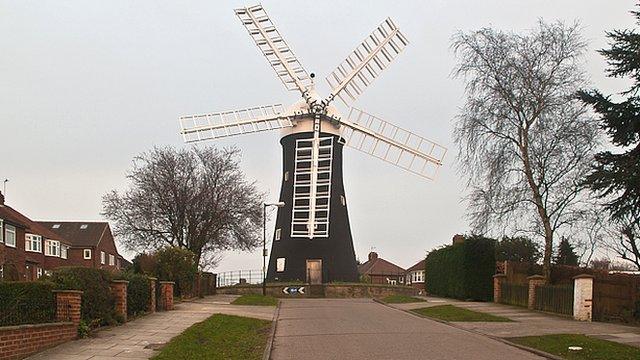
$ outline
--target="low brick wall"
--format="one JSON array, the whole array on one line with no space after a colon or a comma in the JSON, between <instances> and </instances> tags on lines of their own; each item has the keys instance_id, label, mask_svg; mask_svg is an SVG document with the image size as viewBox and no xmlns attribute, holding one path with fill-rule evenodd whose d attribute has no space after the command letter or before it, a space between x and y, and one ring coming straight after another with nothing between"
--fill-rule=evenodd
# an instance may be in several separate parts
<instances>
[{"instance_id":1,"label":"low brick wall","mask_svg":"<svg viewBox=\"0 0 640 360\"><path fill-rule=\"evenodd\" d=\"M32 354L76 338L77 332L77 326L72 322L64 322L60 323L33 324L14 326L0 327L0 360L17 359L22 359Z\"/></svg>"},{"instance_id":2,"label":"low brick wall","mask_svg":"<svg viewBox=\"0 0 640 360\"><path fill-rule=\"evenodd\" d=\"M419 290L409 286L400 286L367 284L323 284L325 297L334 298L380 298L392 295L402 295L413 296L418 295ZM266 290L267 295L282 298L290 298L309 297L310 290L308 285L302 284L268 284ZM258 285L237 285L232 286L217 288L217 294L232 294L236 295L255 294L262 294L262 287ZM305 293L301 294L297 293L293 295L285 294L282 290L287 287L305 287Z\"/></svg>"}]
</instances>

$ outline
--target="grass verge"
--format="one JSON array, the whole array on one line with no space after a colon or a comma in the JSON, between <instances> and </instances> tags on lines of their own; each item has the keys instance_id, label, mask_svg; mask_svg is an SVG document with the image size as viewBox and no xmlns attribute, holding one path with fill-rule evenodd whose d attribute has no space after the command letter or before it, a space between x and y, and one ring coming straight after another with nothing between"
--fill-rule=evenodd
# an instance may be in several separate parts
<instances>
[{"instance_id":1,"label":"grass verge","mask_svg":"<svg viewBox=\"0 0 640 360\"><path fill-rule=\"evenodd\" d=\"M622 344L578 334L552 334L554 335L534 336L512 338L506 339L515 343L540 350L572 360L594 360L623 359L640 359L640 349L628 345ZM569 346L574 346L583 347L580 351L568 350Z\"/></svg>"},{"instance_id":2,"label":"grass verge","mask_svg":"<svg viewBox=\"0 0 640 360\"><path fill-rule=\"evenodd\" d=\"M421 302L425 302L427 301L423 299L410 296L402 295L391 295L381 299L381 300L386 303L410 303Z\"/></svg>"},{"instance_id":3,"label":"grass verge","mask_svg":"<svg viewBox=\"0 0 640 360\"><path fill-rule=\"evenodd\" d=\"M157 360L174 359L210 359L214 360L223 359L261 359L269 337L272 322L263 320L229 315L215 314L207 319L188 328L181 334L171 340L167 345L162 348L160 353L151 359Z\"/></svg>"},{"instance_id":4,"label":"grass verge","mask_svg":"<svg viewBox=\"0 0 640 360\"><path fill-rule=\"evenodd\" d=\"M247 294L241 296L233 301L231 304L236 305L248 305L269 306L276 306L279 300L271 296L266 296L255 294Z\"/></svg>"},{"instance_id":5,"label":"grass verge","mask_svg":"<svg viewBox=\"0 0 640 360\"><path fill-rule=\"evenodd\" d=\"M493 315L486 313L478 312L450 305L440 305L438 306L428 307L410 310L421 315L446 321L459 322L509 322L513 321L507 318Z\"/></svg>"}]
</instances>

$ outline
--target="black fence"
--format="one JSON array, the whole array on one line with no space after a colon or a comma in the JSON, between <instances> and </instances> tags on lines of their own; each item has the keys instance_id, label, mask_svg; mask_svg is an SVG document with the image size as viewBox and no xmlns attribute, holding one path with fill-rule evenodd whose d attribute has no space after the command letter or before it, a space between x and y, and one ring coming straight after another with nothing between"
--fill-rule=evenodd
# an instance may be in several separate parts
<instances>
[{"instance_id":1,"label":"black fence","mask_svg":"<svg viewBox=\"0 0 640 360\"><path fill-rule=\"evenodd\" d=\"M501 303L519 306L526 307L528 306L528 285L526 284L506 282L502 284L501 291Z\"/></svg>"},{"instance_id":2,"label":"black fence","mask_svg":"<svg viewBox=\"0 0 640 360\"><path fill-rule=\"evenodd\" d=\"M242 284L263 284L264 274L262 270L237 270L235 271L230 271L226 272L218 273L217 277L216 286L219 287L232 286Z\"/></svg>"}]
</instances>

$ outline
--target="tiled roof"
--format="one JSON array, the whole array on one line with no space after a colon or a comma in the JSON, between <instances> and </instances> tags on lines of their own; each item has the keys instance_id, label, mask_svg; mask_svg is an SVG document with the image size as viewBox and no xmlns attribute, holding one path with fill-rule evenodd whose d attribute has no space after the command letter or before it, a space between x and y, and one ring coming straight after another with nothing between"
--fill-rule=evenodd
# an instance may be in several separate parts
<instances>
[{"instance_id":1,"label":"tiled roof","mask_svg":"<svg viewBox=\"0 0 640 360\"><path fill-rule=\"evenodd\" d=\"M419 262L407 269L407 272L415 271L420 270L425 270L425 260L420 260Z\"/></svg>"},{"instance_id":2,"label":"tiled roof","mask_svg":"<svg viewBox=\"0 0 640 360\"><path fill-rule=\"evenodd\" d=\"M358 273L362 275L393 275L402 274L406 271L402 268L381 258L376 257L358 266Z\"/></svg>"},{"instance_id":3,"label":"tiled roof","mask_svg":"<svg viewBox=\"0 0 640 360\"><path fill-rule=\"evenodd\" d=\"M107 222L78 222L46 221L40 221L39 223L57 234L69 240L73 246L81 247L84 246L97 246L109 226ZM55 228L54 226L59 226Z\"/></svg>"},{"instance_id":4,"label":"tiled roof","mask_svg":"<svg viewBox=\"0 0 640 360\"><path fill-rule=\"evenodd\" d=\"M42 236L49 239L58 240L64 243L70 244L71 242L63 236L52 231L38 222L33 221L21 213L7 205L0 206L0 217L24 228L26 232Z\"/></svg>"}]
</instances>

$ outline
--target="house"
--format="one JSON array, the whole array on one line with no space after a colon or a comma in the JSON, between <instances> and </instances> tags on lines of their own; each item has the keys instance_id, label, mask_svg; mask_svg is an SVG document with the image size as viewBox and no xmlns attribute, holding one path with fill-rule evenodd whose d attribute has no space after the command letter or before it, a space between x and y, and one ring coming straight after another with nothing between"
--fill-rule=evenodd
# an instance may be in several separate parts
<instances>
[{"instance_id":1,"label":"house","mask_svg":"<svg viewBox=\"0 0 640 360\"><path fill-rule=\"evenodd\" d=\"M358 273L361 278L366 277L371 284L385 284L400 285L405 283L405 270L402 268L388 261L378 257L377 252L370 252L368 256L368 261L358 266Z\"/></svg>"},{"instance_id":2,"label":"house","mask_svg":"<svg viewBox=\"0 0 640 360\"><path fill-rule=\"evenodd\" d=\"M418 262L414 265L407 269L406 274L406 284L421 290L425 290L425 270L426 266L424 258Z\"/></svg>"},{"instance_id":3,"label":"house","mask_svg":"<svg viewBox=\"0 0 640 360\"><path fill-rule=\"evenodd\" d=\"M109 224L106 222L90 222L82 221L76 222L54 221L41 221L38 223L71 242L71 247L69 250L69 264L75 266L81 266L106 269L115 271L121 268L121 257L118 252Z\"/></svg>"},{"instance_id":4,"label":"house","mask_svg":"<svg viewBox=\"0 0 640 360\"><path fill-rule=\"evenodd\" d=\"M67 265L70 246L70 241L33 221L26 216L4 203L4 196L0 192L0 279L33 281L56 267Z\"/></svg>"}]
</instances>

